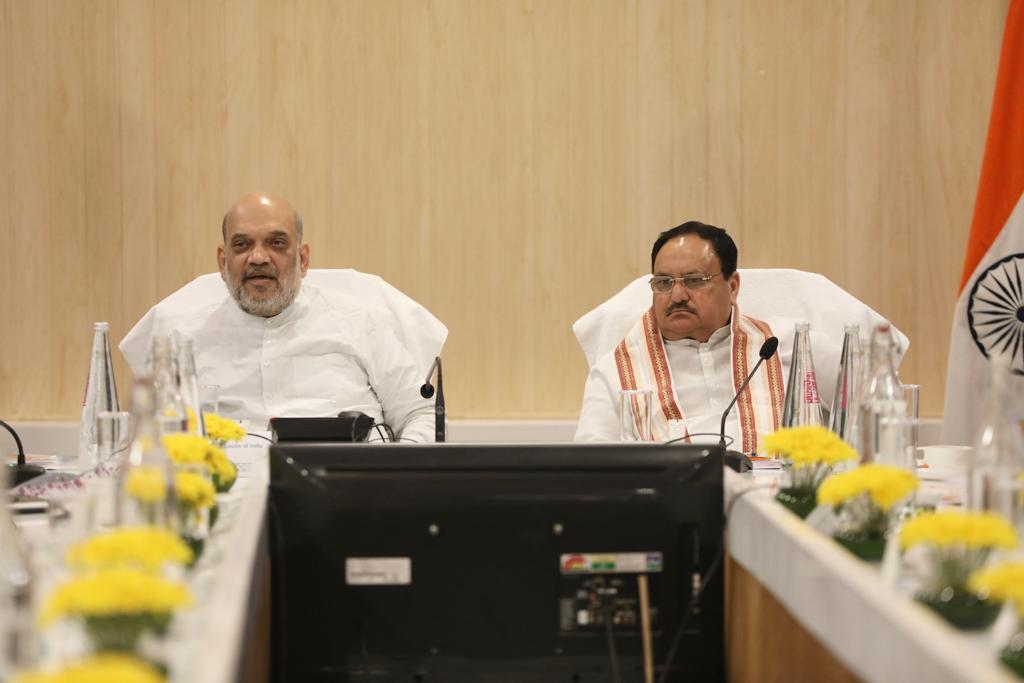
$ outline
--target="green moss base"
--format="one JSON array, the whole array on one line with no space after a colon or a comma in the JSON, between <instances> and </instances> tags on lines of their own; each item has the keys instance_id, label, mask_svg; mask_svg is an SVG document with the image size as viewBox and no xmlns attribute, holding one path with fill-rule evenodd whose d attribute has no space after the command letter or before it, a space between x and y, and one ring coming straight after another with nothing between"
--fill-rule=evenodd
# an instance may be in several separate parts
<instances>
[{"instance_id":1,"label":"green moss base","mask_svg":"<svg viewBox=\"0 0 1024 683\"><path fill-rule=\"evenodd\" d=\"M998 617L1002 607L1001 603L984 600L975 594L960 590L950 590L938 594L924 595L918 595L916 599L933 610L954 626L962 630L982 630L992 625Z\"/></svg>"},{"instance_id":2,"label":"green moss base","mask_svg":"<svg viewBox=\"0 0 1024 683\"><path fill-rule=\"evenodd\" d=\"M776 500L796 515L802 519L806 518L817 506L816 491L811 491L795 489L783 489L776 494Z\"/></svg>"},{"instance_id":3,"label":"green moss base","mask_svg":"<svg viewBox=\"0 0 1024 683\"><path fill-rule=\"evenodd\" d=\"M861 559L870 562L880 562L885 552L886 541L884 537L877 535L855 534L839 534L834 535L834 539L841 545Z\"/></svg>"}]
</instances>

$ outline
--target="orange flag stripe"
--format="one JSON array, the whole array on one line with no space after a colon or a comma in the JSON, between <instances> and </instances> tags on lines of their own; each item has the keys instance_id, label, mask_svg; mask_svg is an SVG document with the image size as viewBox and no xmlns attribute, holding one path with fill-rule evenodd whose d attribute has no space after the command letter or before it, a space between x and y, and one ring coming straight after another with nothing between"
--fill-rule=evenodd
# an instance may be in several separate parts
<instances>
[{"instance_id":1,"label":"orange flag stripe","mask_svg":"<svg viewBox=\"0 0 1024 683\"><path fill-rule=\"evenodd\" d=\"M1004 226L1024 190L1024 0L1012 0L1007 16L996 86L978 190L960 287L961 292Z\"/></svg>"}]
</instances>

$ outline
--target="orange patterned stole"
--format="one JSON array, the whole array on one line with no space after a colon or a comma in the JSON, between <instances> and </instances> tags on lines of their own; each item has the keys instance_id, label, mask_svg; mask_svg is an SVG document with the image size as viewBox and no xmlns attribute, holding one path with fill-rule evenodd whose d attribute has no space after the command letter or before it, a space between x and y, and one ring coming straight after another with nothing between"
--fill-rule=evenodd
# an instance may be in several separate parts
<instances>
[{"instance_id":1,"label":"orange patterned stole","mask_svg":"<svg viewBox=\"0 0 1024 683\"><path fill-rule=\"evenodd\" d=\"M621 388L625 390L651 389L656 397L652 418L654 440L663 441L670 438L669 422L683 420L684 416L676 400L676 393L662 337L652 308L648 310L615 349L614 356ZM742 434L742 449L744 453L756 452L758 447L758 431L771 432L778 428L782 413L784 389L782 367L779 355L775 354L754 377L740 396L734 409L738 415ZM773 334L766 323L739 313L734 306L732 318L732 373L734 390L738 388L759 358L758 353L763 342Z\"/></svg>"}]
</instances>

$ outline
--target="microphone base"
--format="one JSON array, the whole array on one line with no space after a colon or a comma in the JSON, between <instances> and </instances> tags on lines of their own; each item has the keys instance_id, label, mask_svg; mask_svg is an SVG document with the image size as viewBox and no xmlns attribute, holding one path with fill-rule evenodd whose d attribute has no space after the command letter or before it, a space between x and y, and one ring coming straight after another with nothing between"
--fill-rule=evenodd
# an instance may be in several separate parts
<instances>
[{"instance_id":1,"label":"microphone base","mask_svg":"<svg viewBox=\"0 0 1024 683\"><path fill-rule=\"evenodd\" d=\"M8 465L7 471L8 483L10 487L15 487L29 480L42 475L46 472L45 468L41 466L22 463Z\"/></svg>"},{"instance_id":2,"label":"microphone base","mask_svg":"<svg viewBox=\"0 0 1024 683\"><path fill-rule=\"evenodd\" d=\"M724 456L725 465L737 472L742 473L747 472L752 470L752 464L748 457L744 454L736 451L726 450Z\"/></svg>"}]
</instances>

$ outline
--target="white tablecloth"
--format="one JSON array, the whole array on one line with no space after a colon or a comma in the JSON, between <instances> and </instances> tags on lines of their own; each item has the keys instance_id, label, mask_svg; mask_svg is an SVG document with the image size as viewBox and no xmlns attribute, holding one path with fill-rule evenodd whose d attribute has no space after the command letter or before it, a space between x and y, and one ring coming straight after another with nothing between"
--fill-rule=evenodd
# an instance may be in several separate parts
<instances>
[{"instance_id":1,"label":"white tablecloth","mask_svg":"<svg viewBox=\"0 0 1024 683\"><path fill-rule=\"evenodd\" d=\"M249 438L244 444L228 446L228 454L239 466L239 479L221 506L220 516L201 558L189 576L188 582L195 595L198 607L175 616L170 649L171 683L235 683L238 679L249 614L253 579L261 571L263 558L257 556L266 515L269 474L267 450L269 443Z\"/></svg>"}]
</instances>

